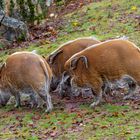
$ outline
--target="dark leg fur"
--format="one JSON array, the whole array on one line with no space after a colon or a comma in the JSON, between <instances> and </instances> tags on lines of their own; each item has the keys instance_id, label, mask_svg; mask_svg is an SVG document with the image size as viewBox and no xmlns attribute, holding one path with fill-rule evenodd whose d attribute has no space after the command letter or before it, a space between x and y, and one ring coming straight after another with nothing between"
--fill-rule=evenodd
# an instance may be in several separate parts
<instances>
[{"instance_id":1,"label":"dark leg fur","mask_svg":"<svg viewBox=\"0 0 140 140\"><path fill-rule=\"evenodd\" d=\"M124 81L128 84L129 88L128 92L123 99L125 99L126 100L131 98L134 94L137 86L137 81L136 83L135 79L131 78L133 77L127 76L124 78Z\"/></svg>"},{"instance_id":2,"label":"dark leg fur","mask_svg":"<svg viewBox=\"0 0 140 140\"><path fill-rule=\"evenodd\" d=\"M15 98L16 102L15 107L17 108L21 106L20 94L19 93L15 93Z\"/></svg>"},{"instance_id":3,"label":"dark leg fur","mask_svg":"<svg viewBox=\"0 0 140 140\"><path fill-rule=\"evenodd\" d=\"M133 96L136 89L136 83L132 82L134 83L128 83L129 87L128 93L125 95L123 99L127 100L128 99L129 99Z\"/></svg>"}]
</instances>

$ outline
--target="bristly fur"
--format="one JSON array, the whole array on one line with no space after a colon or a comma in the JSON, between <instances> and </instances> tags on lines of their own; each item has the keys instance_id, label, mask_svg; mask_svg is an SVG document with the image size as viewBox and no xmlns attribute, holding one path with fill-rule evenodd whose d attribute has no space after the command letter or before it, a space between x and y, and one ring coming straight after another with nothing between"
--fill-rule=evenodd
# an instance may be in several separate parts
<instances>
[{"instance_id":1,"label":"bristly fur","mask_svg":"<svg viewBox=\"0 0 140 140\"><path fill-rule=\"evenodd\" d=\"M127 40L121 39L114 39L96 44L85 49L73 55L65 64L65 69L70 72L70 76L72 76L73 80L78 86L83 87L87 85L91 87L93 87L92 88L96 95L96 100L91 106L93 107L99 103L102 97L103 92L104 94L104 89L102 89L104 84L104 80L103 77L105 77L110 81L116 80L121 78L122 76L127 75L133 78L140 86L140 52L138 47L133 43ZM87 69L82 66L80 61L76 62L81 64L77 65L76 66L75 64L76 68L72 70L70 69L72 61L81 57L81 56L85 56L88 60L88 65L89 65L88 69ZM133 87L135 87L135 81Z\"/></svg>"},{"instance_id":2,"label":"bristly fur","mask_svg":"<svg viewBox=\"0 0 140 140\"><path fill-rule=\"evenodd\" d=\"M37 54L30 52L16 52L8 57L6 61L6 67L4 63L2 70L1 69L0 87L3 92L4 95L4 93L6 94L5 90L9 90L14 97L15 95L16 101L16 105L17 107L20 106L20 93L24 92L28 94L34 101L37 96L37 94L44 100L47 105L47 110L48 112L51 111L53 106L52 105L51 98L49 94L50 88L50 84L52 77L52 72L49 66L45 60L44 58Z\"/></svg>"},{"instance_id":3,"label":"bristly fur","mask_svg":"<svg viewBox=\"0 0 140 140\"><path fill-rule=\"evenodd\" d=\"M57 49L48 56L46 60L50 65L51 68L53 73L53 81L51 85L53 91L54 90L56 89L58 84L60 83L62 76L63 72L65 71L64 66L65 62L73 55L78 52L85 49L86 48L94 44L100 43L100 41L99 41L93 37L82 37L84 38L80 38L73 40L72 40L63 44Z\"/></svg>"}]
</instances>

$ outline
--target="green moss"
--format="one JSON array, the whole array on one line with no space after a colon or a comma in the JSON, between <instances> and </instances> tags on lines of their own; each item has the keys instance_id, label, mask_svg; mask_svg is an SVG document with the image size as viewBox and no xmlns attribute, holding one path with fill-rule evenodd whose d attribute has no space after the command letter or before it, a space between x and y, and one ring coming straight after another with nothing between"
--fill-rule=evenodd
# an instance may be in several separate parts
<instances>
[{"instance_id":1,"label":"green moss","mask_svg":"<svg viewBox=\"0 0 140 140\"><path fill-rule=\"evenodd\" d=\"M17 5L18 4L20 12L20 15L24 18L22 19L26 20L28 16L26 11L28 10L26 9L25 8L25 0L16 0Z\"/></svg>"},{"instance_id":2,"label":"green moss","mask_svg":"<svg viewBox=\"0 0 140 140\"><path fill-rule=\"evenodd\" d=\"M0 8L3 9L4 9L4 0L0 0Z\"/></svg>"},{"instance_id":3,"label":"green moss","mask_svg":"<svg viewBox=\"0 0 140 140\"><path fill-rule=\"evenodd\" d=\"M35 7L31 0L27 0L27 4L29 8L29 15L28 19L31 23L32 22L35 20Z\"/></svg>"},{"instance_id":4,"label":"green moss","mask_svg":"<svg viewBox=\"0 0 140 140\"><path fill-rule=\"evenodd\" d=\"M13 16L14 12L14 8L15 4L13 0L10 0L10 10L9 8L10 12L10 16Z\"/></svg>"}]
</instances>

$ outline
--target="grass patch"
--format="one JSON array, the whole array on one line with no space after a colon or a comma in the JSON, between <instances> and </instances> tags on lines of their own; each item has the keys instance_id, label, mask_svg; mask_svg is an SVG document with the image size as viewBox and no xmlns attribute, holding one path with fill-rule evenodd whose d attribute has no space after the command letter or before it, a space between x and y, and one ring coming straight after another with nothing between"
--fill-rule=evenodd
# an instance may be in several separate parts
<instances>
[{"instance_id":1,"label":"grass patch","mask_svg":"<svg viewBox=\"0 0 140 140\"><path fill-rule=\"evenodd\" d=\"M63 26L59 28L59 33L56 42L54 42L48 43L46 40L46 45L34 44L33 44L26 48L23 49L31 51L35 49L39 52L39 54L46 56L51 52L55 50L59 45L70 40L80 37L87 36L94 36L100 39L101 40L106 40L110 38L115 38L119 36L123 36L124 35L129 37L131 41L135 42L138 46L139 48L140 44L140 37L139 39L140 34L139 29L140 29L138 15L139 17L140 7L139 9L140 1L138 0L132 0L134 1L126 0L117 1L115 0L103 0L105 1L98 2L94 2L89 5L84 7L65 16L64 15L64 20L68 21L63 25ZM4 60L7 55L6 55L2 52L1 54L0 52L0 58ZM17 49L13 51L18 51L21 49Z\"/></svg>"},{"instance_id":2,"label":"grass patch","mask_svg":"<svg viewBox=\"0 0 140 140\"><path fill-rule=\"evenodd\" d=\"M0 139L14 138L29 139L51 138L60 139L69 139L67 140L75 139L73 140L80 139L104 139L104 138L108 139L112 139L116 138L121 139L140 139L140 110L136 109L133 109L133 107L126 105L125 106L115 105L104 104L95 108L94 110L90 108L86 105L82 105L74 111L70 110L66 111L66 110L63 111L58 109L49 114L45 114L44 112L37 110L32 110L28 108L16 109L13 108L12 111L7 111L12 108L10 106L0 109L0 115L5 117L0 117Z\"/></svg>"}]
</instances>

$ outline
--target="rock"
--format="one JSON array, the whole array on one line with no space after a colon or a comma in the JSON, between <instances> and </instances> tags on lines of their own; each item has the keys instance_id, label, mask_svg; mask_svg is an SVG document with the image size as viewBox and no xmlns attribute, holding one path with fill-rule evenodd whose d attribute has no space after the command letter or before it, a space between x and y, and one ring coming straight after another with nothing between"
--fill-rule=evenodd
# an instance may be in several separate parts
<instances>
[{"instance_id":1,"label":"rock","mask_svg":"<svg viewBox=\"0 0 140 140\"><path fill-rule=\"evenodd\" d=\"M5 39L0 39L0 50L4 48L5 46L6 48L9 47L11 44L11 42Z\"/></svg>"},{"instance_id":2,"label":"rock","mask_svg":"<svg viewBox=\"0 0 140 140\"><path fill-rule=\"evenodd\" d=\"M8 16L6 16L3 10L0 10L0 31L3 37L9 41L15 41L13 40L23 39L21 40L25 39L26 40L29 36L28 30L26 24L22 21L18 20L14 18L12 18Z\"/></svg>"}]
</instances>

